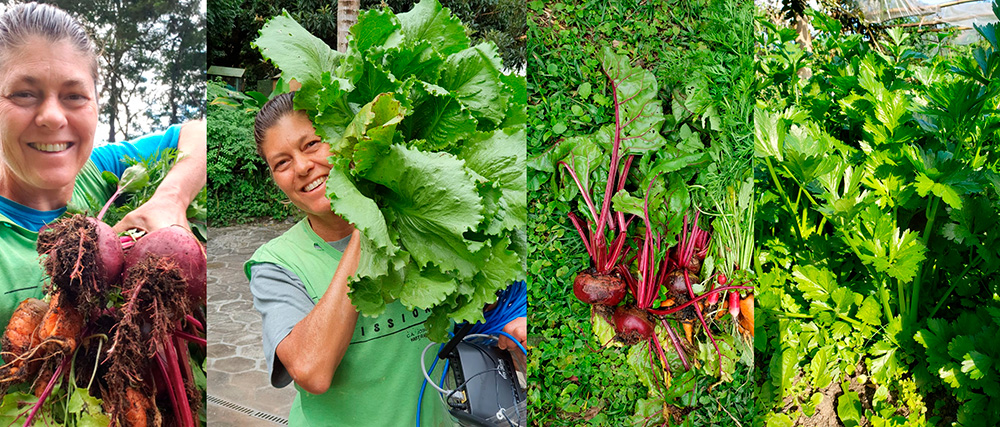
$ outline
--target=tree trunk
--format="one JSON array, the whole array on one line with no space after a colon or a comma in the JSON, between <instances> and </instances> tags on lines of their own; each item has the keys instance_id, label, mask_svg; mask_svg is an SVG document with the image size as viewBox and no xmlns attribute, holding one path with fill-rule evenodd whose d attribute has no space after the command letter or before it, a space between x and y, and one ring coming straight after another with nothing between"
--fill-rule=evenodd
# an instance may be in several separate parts
<instances>
[{"instance_id":1,"label":"tree trunk","mask_svg":"<svg viewBox=\"0 0 1000 427\"><path fill-rule=\"evenodd\" d=\"M811 53L813 52L813 48L811 32L811 26L808 17L801 15L796 15L794 23L794 27L798 34L796 41L806 52ZM812 70L808 67L804 67L798 70L798 74L801 79L808 80L812 75Z\"/></svg>"},{"instance_id":2,"label":"tree trunk","mask_svg":"<svg viewBox=\"0 0 1000 427\"><path fill-rule=\"evenodd\" d=\"M338 22L337 31L337 50L341 52L346 52L348 47L348 37L350 28L357 22L359 10L359 0L339 0L337 18Z\"/></svg>"}]
</instances>

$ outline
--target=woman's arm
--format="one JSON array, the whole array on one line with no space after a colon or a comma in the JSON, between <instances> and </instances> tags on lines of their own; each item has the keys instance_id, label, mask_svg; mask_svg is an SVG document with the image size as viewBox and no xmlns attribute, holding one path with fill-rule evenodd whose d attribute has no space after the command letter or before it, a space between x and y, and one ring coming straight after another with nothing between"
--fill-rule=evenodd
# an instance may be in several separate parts
<instances>
[{"instance_id":1,"label":"woman's arm","mask_svg":"<svg viewBox=\"0 0 1000 427\"><path fill-rule=\"evenodd\" d=\"M127 215L112 228L118 233L134 228L139 228L150 232L175 224L187 226L187 208L197 195L206 182L207 132L206 121L200 120L186 123L182 126L178 139L178 158L149 201Z\"/></svg>"},{"instance_id":2,"label":"woman's arm","mask_svg":"<svg viewBox=\"0 0 1000 427\"><path fill-rule=\"evenodd\" d=\"M296 325L288 335L277 345L276 354L296 384L312 394L321 394L327 391L338 366L346 351L354 331L358 315L348 296L348 280L357 270L360 251L360 234L358 230L354 230L329 286L312 311Z\"/></svg>"}]
</instances>

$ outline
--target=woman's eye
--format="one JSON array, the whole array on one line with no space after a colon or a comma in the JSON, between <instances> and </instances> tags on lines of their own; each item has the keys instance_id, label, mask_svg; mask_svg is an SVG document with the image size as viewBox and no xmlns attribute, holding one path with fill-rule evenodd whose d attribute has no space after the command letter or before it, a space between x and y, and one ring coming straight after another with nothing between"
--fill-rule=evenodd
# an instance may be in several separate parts
<instances>
[{"instance_id":1,"label":"woman's eye","mask_svg":"<svg viewBox=\"0 0 1000 427\"><path fill-rule=\"evenodd\" d=\"M287 160L282 160L277 162L276 162L272 168L272 169L276 171L284 169L284 167L288 164Z\"/></svg>"},{"instance_id":2,"label":"woman's eye","mask_svg":"<svg viewBox=\"0 0 1000 427\"><path fill-rule=\"evenodd\" d=\"M17 91L19 92L14 92L7 96L11 100L16 103L20 105L25 105L31 103L36 99L36 95L32 92L24 91Z\"/></svg>"},{"instance_id":3,"label":"woman's eye","mask_svg":"<svg viewBox=\"0 0 1000 427\"><path fill-rule=\"evenodd\" d=\"M73 93L63 97L63 101L66 105L70 107L75 108L81 107L85 105L89 102L91 98L83 94Z\"/></svg>"}]
</instances>

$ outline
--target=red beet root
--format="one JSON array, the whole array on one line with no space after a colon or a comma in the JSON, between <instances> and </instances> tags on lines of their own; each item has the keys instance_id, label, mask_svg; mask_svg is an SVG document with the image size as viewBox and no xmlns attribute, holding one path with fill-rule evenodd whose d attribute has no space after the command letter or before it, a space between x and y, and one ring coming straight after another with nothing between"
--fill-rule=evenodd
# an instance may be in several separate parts
<instances>
[{"instance_id":1,"label":"red beet root","mask_svg":"<svg viewBox=\"0 0 1000 427\"><path fill-rule=\"evenodd\" d=\"M599 274L593 269L588 269L578 274L575 279L573 288L575 296L582 301L589 304L612 306L616 305L624 298L626 290L626 284L618 275L614 273L607 275Z\"/></svg>"},{"instance_id":2,"label":"red beet root","mask_svg":"<svg viewBox=\"0 0 1000 427\"><path fill-rule=\"evenodd\" d=\"M97 266L99 271L99 275L107 285L113 284L118 285L121 281L121 276L124 269L125 257L119 238L109 225L93 217L89 217L86 219L96 226L97 234L97 239L100 262Z\"/></svg>"},{"instance_id":3,"label":"red beet root","mask_svg":"<svg viewBox=\"0 0 1000 427\"><path fill-rule=\"evenodd\" d=\"M631 306L628 307L618 307L615 311L612 317L617 336L625 345L631 345L651 339L654 332L654 326L646 312Z\"/></svg>"},{"instance_id":4,"label":"red beet root","mask_svg":"<svg viewBox=\"0 0 1000 427\"><path fill-rule=\"evenodd\" d=\"M682 270L675 270L667 274L666 283L669 289L674 292L680 294L687 295L687 287Z\"/></svg>"},{"instance_id":5,"label":"red beet root","mask_svg":"<svg viewBox=\"0 0 1000 427\"><path fill-rule=\"evenodd\" d=\"M153 232L140 239L130 250L125 260L126 270L144 259L149 255L171 258L181 268L181 274L187 285L191 303L197 306L205 305L206 295L206 283L207 259L204 249L194 235L188 230L180 226L174 225Z\"/></svg>"}]
</instances>

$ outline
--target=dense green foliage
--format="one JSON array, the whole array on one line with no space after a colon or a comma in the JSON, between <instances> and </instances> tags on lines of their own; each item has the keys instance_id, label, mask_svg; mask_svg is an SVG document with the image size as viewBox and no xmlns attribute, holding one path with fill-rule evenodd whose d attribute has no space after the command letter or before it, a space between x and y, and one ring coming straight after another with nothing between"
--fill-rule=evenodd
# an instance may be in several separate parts
<instances>
[{"instance_id":1,"label":"dense green foliage","mask_svg":"<svg viewBox=\"0 0 1000 427\"><path fill-rule=\"evenodd\" d=\"M675 366L671 388L662 388L663 377L651 378L645 345L602 348L594 337L590 306L574 298L571 284L576 273L591 264L583 243L567 217L569 211L579 215L588 210L570 178L554 166L572 146L583 147L584 157L577 157L576 167L595 190L594 204L600 207L608 170L609 137L616 121L610 81L600 63L605 47L629 61L631 66L650 71L657 88L653 96L661 117L655 127L659 153L638 159L626 190L639 197L645 190L643 179L658 159L665 161L693 155L670 182L683 193L673 211L658 210L661 215L679 217L693 204L715 211L720 202L750 179L752 129L750 122L754 94L749 90L752 80L751 5L725 1L580 2L555 3L529 2L528 90L529 197L529 305L538 308L529 311L529 417L538 425L660 425L667 415L683 425L740 425L753 418L749 357L741 363L733 352L729 318L712 326L723 347L723 364L733 381L718 384L716 355L706 337L697 337L703 367L686 372ZM695 174L693 158L706 159Z\"/></svg>"},{"instance_id":2,"label":"dense green foliage","mask_svg":"<svg viewBox=\"0 0 1000 427\"><path fill-rule=\"evenodd\" d=\"M261 217L284 218L293 214L296 210L272 181L267 165L257 154L253 133L254 117L259 108L259 101L251 97L234 92L218 82L208 82L209 111L207 123L208 133L208 150L210 157L207 168L208 210L208 221L213 226L221 226L249 221Z\"/></svg>"},{"instance_id":3,"label":"dense green foliage","mask_svg":"<svg viewBox=\"0 0 1000 427\"><path fill-rule=\"evenodd\" d=\"M483 307L496 300L496 292L523 278L526 216L524 128L525 118L524 78L504 72L494 43L471 44L463 25L435 0L423 0L408 12L396 15L386 10L364 11L351 29L352 37L346 52L337 52L302 28L286 13L268 21L255 43L265 57L283 70L279 86L293 79L302 83L294 98L295 108L307 112L320 138L329 143L331 167L324 189L334 212L361 231L361 251L357 273L349 284L351 301L363 315L376 316L397 299L405 306L433 310L426 324L431 340L444 342L451 322L483 322Z\"/></svg>"},{"instance_id":4,"label":"dense green foliage","mask_svg":"<svg viewBox=\"0 0 1000 427\"><path fill-rule=\"evenodd\" d=\"M769 426L790 425L838 394L836 414L844 425L993 425L1000 421L998 381L996 331L1000 309L1000 258L996 250L1000 208L1000 155L995 146L1000 137L1000 55L995 25L978 28L988 42L967 53L922 51L911 34L897 28L889 31L886 43L875 47L856 35L843 35L839 21L813 13L812 23L820 32L810 56L794 42L795 32L766 24L763 57L759 69L761 98L755 111L756 175L759 201L757 270L761 278L756 348L758 366L770 367L760 375L760 400ZM800 78L801 67L811 67L811 79ZM875 393L849 391L853 383Z\"/></svg>"},{"instance_id":5,"label":"dense green foliage","mask_svg":"<svg viewBox=\"0 0 1000 427\"><path fill-rule=\"evenodd\" d=\"M336 46L337 36L337 3L324 0L208 0L208 64L246 68L245 78L251 82L272 77L276 72L273 65L265 63L259 53L250 44L257 36L267 18L275 16L285 10L310 33L332 46ZM516 0L444 0L443 4L470 29L473 44L491 40L497 45L506 66L516 68L524 64L525 38L525 4ZM365 10L385 5L396 13L402 13L411 9L416 2L412 0L361 0L360 9Z\"/></svg>"}]
</instances>

